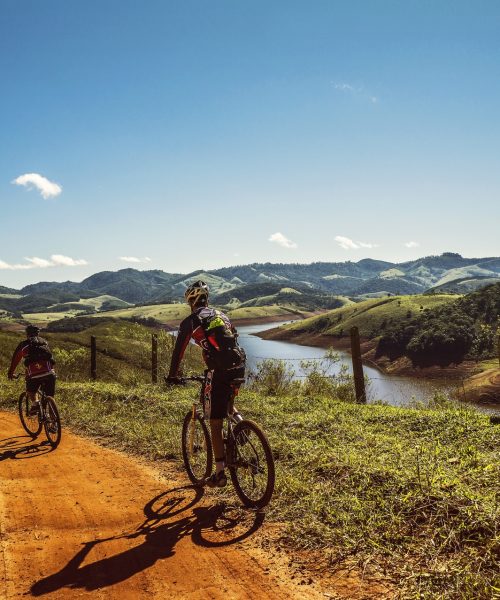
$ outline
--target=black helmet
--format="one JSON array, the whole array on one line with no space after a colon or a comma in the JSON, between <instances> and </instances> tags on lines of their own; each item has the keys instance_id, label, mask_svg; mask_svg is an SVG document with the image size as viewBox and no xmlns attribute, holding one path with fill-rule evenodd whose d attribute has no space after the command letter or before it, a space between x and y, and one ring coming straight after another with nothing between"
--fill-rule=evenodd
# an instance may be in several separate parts
<instances>
[{"instance_id":1,"label":"black helmet","mask_svg":"<svg viewBox=\"0 0 500 600\"><path fill-rule=\"evenodd\" d=\"M39 332L40 332L40 328L34 325L30 324L26 326L26 330L25 330L28 337L33 337L38 336Z\"/></svg>"},{"instance_id":2,"label":"black helmet","mask_svg":"<svg viewBox=\"0 0 500 600\"><path fill-rule=\"evenodd\" d=\"M191 305L196 305L208 301L209 290L209 286L202 280L198 280L189 285L185 291L184 295L187 302Z\"/></svg>"}]
</instances>

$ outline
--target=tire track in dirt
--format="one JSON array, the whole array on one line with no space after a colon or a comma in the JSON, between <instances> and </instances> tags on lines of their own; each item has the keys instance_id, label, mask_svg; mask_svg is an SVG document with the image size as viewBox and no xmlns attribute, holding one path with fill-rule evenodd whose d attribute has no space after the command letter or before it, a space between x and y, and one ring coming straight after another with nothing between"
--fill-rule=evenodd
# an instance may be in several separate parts
<instances>
[{"instance_id":1,"label":"tire track in dirt","mask_svg":"<svg viewBox=\"0 0 500 600\"><path fill-rule=\"evenodd\" d=\"M53 452L44 442L43 435L35 441L25 436L16 414L0 413L1 436L0 445L0 561L0 573L5 575L0 584L0 595L7 599L32 597L53 598L78 598L87 597L125 600L143 598L232 599L325 599L324 594L313 586L296 584L293 575L274 558L270 563L266 554L258 549L253 536L261 536L263 516L238 507L221 505L213 494L205 497L202 490L187 485L187 479L166 464L166 476L149 465L64 430L61 445Z\"/></svg>"}]
</instances>

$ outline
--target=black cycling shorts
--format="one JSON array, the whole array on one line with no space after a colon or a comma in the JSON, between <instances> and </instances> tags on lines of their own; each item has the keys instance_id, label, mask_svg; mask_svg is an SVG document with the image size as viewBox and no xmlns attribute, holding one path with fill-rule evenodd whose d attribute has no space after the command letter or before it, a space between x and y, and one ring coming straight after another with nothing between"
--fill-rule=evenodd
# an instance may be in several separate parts
<instances>
[{"instance_id":1,"label":"black cycling shorts","mask_svg":"<svg viewBox=\"0 0 500 600\"><path fill-rule=\"evenodd\" d=\"M52 373L45 376L26 380L26 391L32 393L36 393L42 385L46 395L53 397L55 393L56 375Z\"/></svg>"},{"instance_id":2,"label":"black cycling shorts","mask_svg":"<svg viewBox=\"0 0 500 600\"><path fill-rule=\"evenodd\" d=\"M227 371L208 371L207 376L208 388L205 388L204 402L205 418L212 419L223 419L227 416L229 405L234 396L234 379L243 378L245 374L245 366Z\"/></svg>"}]
</instances>

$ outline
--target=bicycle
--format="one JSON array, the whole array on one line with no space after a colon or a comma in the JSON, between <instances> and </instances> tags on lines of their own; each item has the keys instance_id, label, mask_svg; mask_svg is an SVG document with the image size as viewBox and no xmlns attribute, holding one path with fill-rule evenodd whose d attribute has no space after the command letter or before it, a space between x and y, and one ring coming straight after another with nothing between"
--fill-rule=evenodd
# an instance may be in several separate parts
<instances>
[{"instance_id":1,"label":"bicycle","mask_svg":"<svg viewBox=\"0 0 500 600\"><path fill-rule=\"evenodd\" d=\"M273 455L267 438L262 430L255 422L243 418L240 413L234 410L234 398L238 392L236 387L229 408L223 433L226 462L235 491L244 505L251 508L260 509L268 504L273 494L275 481L275 471ZM206 380L206 376L181 377L180 384L194 381L201 384L199 397L193 404L192 408L185 416L182 429L182 451L184 463L188 476L192 483L199 486L204 484L212 471L213 461L211 440L204 414L205 404L204 400ZM233 381L237 385L241 384L244 380L237 379Z\"/></svg>"},{"instance_id":2,"label":"bicycle","mask_svg":"<svg viewBox=\"0 0 500 600\"><path fill-rule=\"evenodd\" d=\"M37 405L37 413L31 416L31 403L26 390L21 394L18 401L18 410L21 423L28 435L35 439L44 427L47 440L54 450L60 442L62 433L60 418L54 398L46 395L42 385L36 394ZM13 378L18 379L19 375Z\"/></svg>"}]
</instances>

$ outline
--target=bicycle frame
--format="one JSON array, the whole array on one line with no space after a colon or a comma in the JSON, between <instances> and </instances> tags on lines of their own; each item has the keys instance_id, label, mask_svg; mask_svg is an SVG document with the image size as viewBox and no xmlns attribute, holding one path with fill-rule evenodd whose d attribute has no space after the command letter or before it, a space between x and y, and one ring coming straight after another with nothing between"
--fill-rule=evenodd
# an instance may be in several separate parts
<instances>
[{"instance_id":1,"label":"bicycle frame","mask_svg":"<svg viewBox=\"0 0 500 600\"><path fill-rule=\"evenodd\" d=\"M197 400L192 405L191 421L192 425L189 432L188 449L191 456L194 450L194 435L195 431L194 424L198 408L201 407L200 414L206 420L206 410L207 392L207 377L197 376L187 377L182 379L183 382L191 381L195 381L201 384L200 392ZM228 414L226 418L227 426L226 431L223 430L224 444L227 447L228 440L231 438L234 443L234 437L233 428L242 418L239 412L235 411L234 400L238 392L236 385L233 390L233 395L229 403L228 410ZM212 385L209 380L208 385Z\"/></svg>"}]
</instances>

